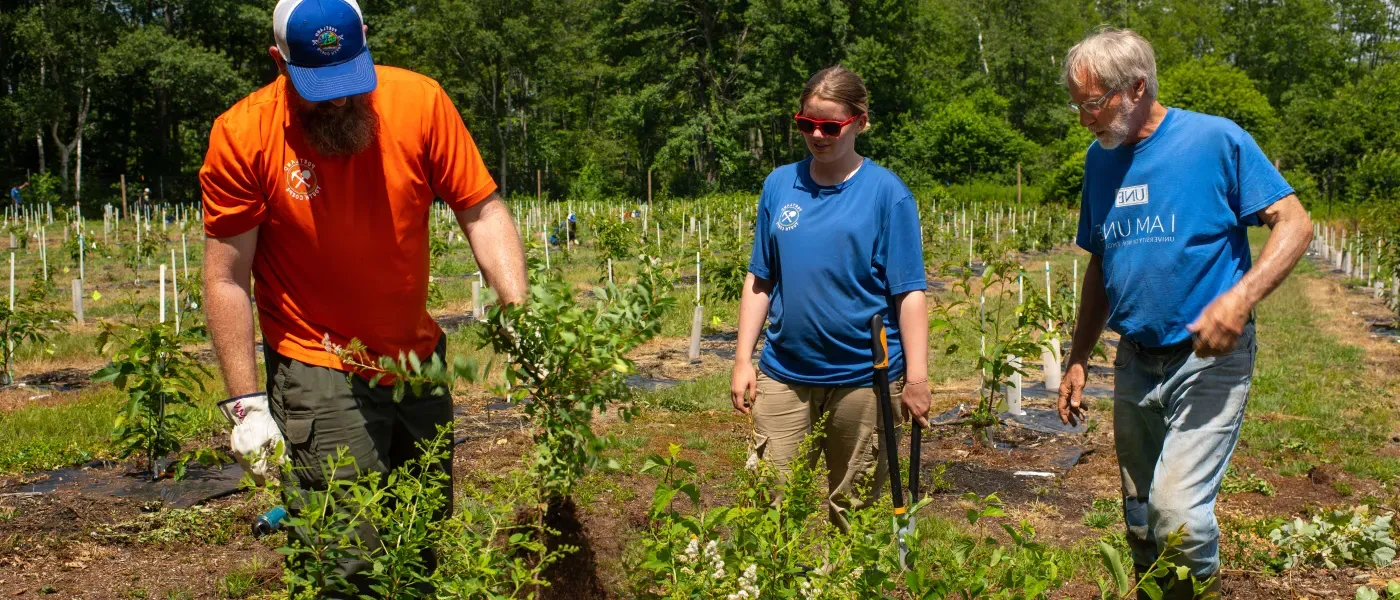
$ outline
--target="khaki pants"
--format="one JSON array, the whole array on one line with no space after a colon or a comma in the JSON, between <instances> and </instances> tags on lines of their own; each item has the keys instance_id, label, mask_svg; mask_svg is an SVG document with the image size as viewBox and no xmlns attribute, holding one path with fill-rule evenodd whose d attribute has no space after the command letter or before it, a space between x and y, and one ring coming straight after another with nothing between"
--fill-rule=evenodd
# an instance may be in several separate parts
<instances>
[{"instance_id":1,"label":"khaki pants","mask_svg":"<svg viewBox=\"0 0 1400 600\"><path fill-rule=\"evenodd\" d=\"M825 420L825 434L806 459L814 465L820 456L824 456L829 470L827 502L831 521L844 531L850 529L845 513L871 504L881 494L887 494L888 464L882 459L880 414L873 388L842 388L790 385L769 378L760 371L757 377L756 395L751 411L753 422L755 451L760 459L770 461L780 472L789 473L801 443L819 421ZM899 411L904 381L891 382L891 409Z\"/></svg>"}]
</instances>

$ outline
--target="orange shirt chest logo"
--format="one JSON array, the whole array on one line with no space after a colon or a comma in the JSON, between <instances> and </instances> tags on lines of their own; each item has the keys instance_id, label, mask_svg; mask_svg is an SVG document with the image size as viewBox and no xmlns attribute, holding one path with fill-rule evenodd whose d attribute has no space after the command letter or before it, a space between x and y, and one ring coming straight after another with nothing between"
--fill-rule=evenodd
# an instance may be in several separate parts
<instances>
[{"instance_id":1,"label":"orange shirt chest logo","mask_svg":"<svg viewBox=\"0 0 1400 600\"><path fill-rule=\"evenodd\" d=\"M286 193L293 199L307 201L315 197L321 192L315 164L307 159L291 159L284 167L284 180Z\"/></svg>"}]
</instances>

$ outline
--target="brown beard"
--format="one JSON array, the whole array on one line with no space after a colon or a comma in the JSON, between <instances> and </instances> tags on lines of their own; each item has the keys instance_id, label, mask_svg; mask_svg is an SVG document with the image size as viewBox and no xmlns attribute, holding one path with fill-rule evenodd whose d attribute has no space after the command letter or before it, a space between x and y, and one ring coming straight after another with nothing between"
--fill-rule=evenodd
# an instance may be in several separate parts
<instances>
[{"instance_id":1,"label":"brown beard","mask_svg":"<svg viewBox=\"0 0 1400 600\"><path fill-rule=\"evenodd\" d=\"M336 106L329 101L317 103L308 108L295 95L294 89L289 84L289 99L293 107L293 112L308 144L318 153L327 156L348 156L356 154L368 148L378 136L379 122L370 94L362 94L349 97L343 106Z\"/></svg>"}]
</instances>

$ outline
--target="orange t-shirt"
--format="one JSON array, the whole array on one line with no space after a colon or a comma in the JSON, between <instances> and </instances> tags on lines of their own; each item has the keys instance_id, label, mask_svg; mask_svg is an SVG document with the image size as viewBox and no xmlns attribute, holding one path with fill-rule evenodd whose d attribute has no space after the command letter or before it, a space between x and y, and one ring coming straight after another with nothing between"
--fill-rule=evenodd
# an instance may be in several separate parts
<instances>
[{"instance_id":1,"label":"orange t-shirt","mask_svg":"<svg viewBox=\"0 0 1400 600\"><path fill-rule=\"evenodd\" d=\"M437 196L458 212L486 199L496 188L471 137L449 97L433 79L405 70L377 65L378 86L372 97L380 122L378 139L368 149L349 157L323 157L309 147L287 105L284 77L244 98L214 122L207 155L200 173L207 236L216 238L234 236L260 225L253 266L254 290L264 342L283 356L313 365L346 370L342 362L324 348L323 337L340 346L357 337L375 354L396 357L411 350L421 357L429 356L443 333L426 311L429 276L429 209Z\"/></svg>"}]
</instances>

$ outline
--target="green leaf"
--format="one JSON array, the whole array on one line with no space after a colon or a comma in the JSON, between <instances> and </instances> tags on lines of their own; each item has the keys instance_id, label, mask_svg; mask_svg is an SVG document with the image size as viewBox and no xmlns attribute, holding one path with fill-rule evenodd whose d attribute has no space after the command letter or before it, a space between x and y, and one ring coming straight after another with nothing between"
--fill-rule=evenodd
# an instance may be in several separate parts
<instances>
[{"instance_id":1,"label":"green leaf","mask_svg":"<svg viewBox=\"0 0 1400 600\"><path fill-rule=\"evenodd\" d=\"M1128 576L1124 568L1121 553L1115 548L1105 542L1099 541L1100 556L1105 568L1114 579L1119 596L1127 595L1131 588Z\"/></svg>"},{"instance_id":2,"label":"green leaf","mask_svg":"<svg viewBox=\"0 0 1400 600\"><path fill-rule=\"evenodd\" d=\"M1146 594L1152 600L1162 600L1163 596L1163 592L1157 583L1156 578L1145 578L1139 582L1139 590Z\"/></svg>"},{"instance_id":3,"label":"green leaf","mask_svg":"<svg viewBox=\"0 0 1400 600\"><path fill-rule=\"evenodd\" d=\"M680 489L667 487L662 484L655 491L649 514L654 518L667 512L672 501Z\"/></svg>"},{"instance_id":4,"label":"green leaf","mask_svg":"<svg viewBox=\"0 0 1400 600\"><path fill-rule=\"evenodd\" d=\"M115 380L122 372L121 366L115 365L110 365L95 372L91 377L92 381L103 382L109 382Z\"/></svg>"},{"instance_id":5,"label":"green leaf","mask_svg":"<svg viewBox=\"0 0 1400 600\"><path fill-rule=\"evenodd\" d=\"M1392 547L1383 546L1373 550L1372 563L1377 567L1387 567L1394 561L1396 554L1396 549Z\"/></svg>"}]
</instances>

